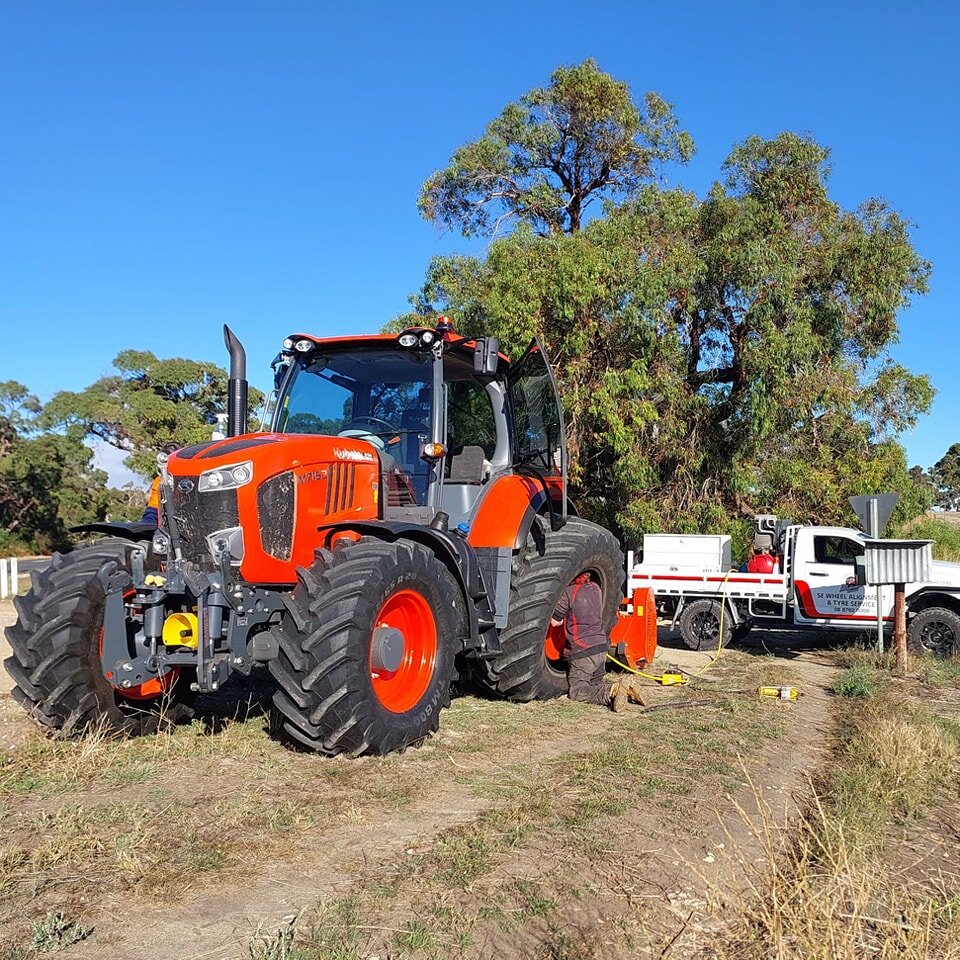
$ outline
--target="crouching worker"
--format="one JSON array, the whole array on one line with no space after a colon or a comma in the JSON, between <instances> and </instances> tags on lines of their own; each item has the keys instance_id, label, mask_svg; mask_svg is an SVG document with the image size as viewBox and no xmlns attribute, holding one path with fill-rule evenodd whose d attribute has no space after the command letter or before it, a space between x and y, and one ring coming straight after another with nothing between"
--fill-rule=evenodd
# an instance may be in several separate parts
<instances>
[{"instance_id":1,"label":"crouching worker","mask_svg":"<svg viewBox=\"0 0 960 960\"><path fill-rule=\"evenodd\" d=\"M630 682L618 679L611 683L605 676L605 666L609 642L603 627L603 597L600 585L592 580L589 573L582 573L564 590L551 620L552 627L564 626L565 633L564 657L568 664L569 699L608 706L616 712L623 711L629 701L640 702L639 695Z\"/></svg>"}]
</instances>

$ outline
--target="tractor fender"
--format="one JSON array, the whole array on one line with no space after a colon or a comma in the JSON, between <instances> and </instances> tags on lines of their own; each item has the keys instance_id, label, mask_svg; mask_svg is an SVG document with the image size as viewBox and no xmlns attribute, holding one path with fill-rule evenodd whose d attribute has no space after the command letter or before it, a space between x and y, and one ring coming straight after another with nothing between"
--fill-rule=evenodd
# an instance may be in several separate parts
<instances>
[{"instance_id":1,"label":"tractor fender","mask_svg":"<svg viewBox=\"0 0 960 960\"><path fill-rule=\"evenodd\" d=\"M462 593L468 618L469 638L465 645L467 649L481 649L486 643L480 639L480 632L493 628L493 614L486 588L481 577L476 551L464 538L436 528L403 521L359 520L328 524L318 528L321 532L334 534L339 530L377 538L390 543L406 539L424 545L434 553L453 575Z\"/></svg>"},{"instance_id":2,"label":"tractor fender","mask_svg":"<svg viewBox=\"0 0 960 960\"><path fill-rule=\"evenodd\" d=\"M525 542L536 516L554 512L544 484L538 477L513 473L496 477L484 491L478 503L467 539L473 547L509 548L517 551Z\"/></svg>"},{"instance_id":3,"label":"tractor fender","mask_svg":"<svg viewBox=\"0 0 960 960\"><path fill-rule=\"evenodd\" d=\"M526 542L533 524L537 517L550 517L552 524L554 518L559 512L561 508L559 501L555 498L548 498L541 492L534 502L531 502L531 508L525 511L518 530L514 549L518 549ZM567 507L567 517L580 517L579 512L568 498Z\"/></svg>"},{"instance_id":4,"label":"tractor fender","mask_svg":"<svg viewBox=\"0 0 960 960\"><path fill-rule=\"evenodd\" d=\"M158 528L155 524L136 522L125 523L113 522L96 522L76 526L69 528L69 533L100 533L110 536L132 541L150 540Z\"/></svg>"}]
</instances>

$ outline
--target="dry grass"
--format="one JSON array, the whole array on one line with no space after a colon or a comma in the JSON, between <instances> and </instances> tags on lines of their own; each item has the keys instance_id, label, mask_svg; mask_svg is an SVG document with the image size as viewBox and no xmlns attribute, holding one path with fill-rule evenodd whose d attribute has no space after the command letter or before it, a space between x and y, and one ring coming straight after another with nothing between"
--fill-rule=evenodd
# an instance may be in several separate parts
<instances>
[{"instance_id":1,"label":"dry grass","mask_svg":"<svg viewBox=\"0 0 960 960\"><path fill-rule=\"evenodd\" d=\"M369 955L372 944L384 956L457 956L468 952L491 932L537 929L538 943L554 943L559 955L575 957L583 944L564 926L559 904L596 884L619 897L618 879L592 873L610 859L610 835L637 830L637 813L653 806L659 815L672 816L690 792L709 783L712 796L734 791L741 782L736 757L758 751L766 739L779 735L786 707L755 699L755 686L772 680L791 682L781 667L765 659L731 652L696 688L662 691L672 699L707 698L713 706L619 717L568 701L520 705L464 697L445 713L441 732L421 749L383 758L328 760L287 750L270 739L263 716L218 717L137 740L116 740L97 730L76 743L32 736L0 765L0 917L25 943L32 918L79 899L95 886L99 902L128 913L145 901L173 903L217 884L247 884L262 879L272 861L294 861L310 850L339 863L353 862L354 846L389 846L390 831L436 833L433 843L356 866L362 878L345 893L308 911L296 926L271 936L256 934L257 956L303 960ZM549 877L515 875L508 865L535 860L541 845L560 850L577 866L566 886ZM450 826L424 824L416 811L432 809L461 806L467 822ZM358 839L340 844L345 832Z\"/></svg>"},{"instance_id":2,"label":"dry grass","mask_svg":"<svg viewBox=\"0 0 960 960\"><path fill-rule=\"evenodd\" d=\"M563 906L580 901L622 902L624 878L620 870L628 861L636 868L642 858L637 840L652 805L664 808L666 818L692 815L698 804L685 796L700 789L717 798L736 790L744 778L738 756L748 756L782 731L782 705L725 693L731 679L750 685L770 672L770 663L732 655L728 674L717 673L715 707L628 715L617 722L617 730L598 733L585 748L559 755L535 766L523 763L476 769L464 780L491 805L468 822L440 832L425 849L408 849L395 862L366 871L342 896L320 903L271 936L259 927L249 954L257 960L347 960L375 955L407 958L497 956L586 958L602 955L596 930L577 931ZM572 724L598 716L594 707L558 702L544 709L561 711ZM619 837L625 837L636 850L625 857ZM628 942L627 935L615 925L607 933ZM676 696L705 696L704 686L692 693L683 690ZM562 867L551 859L561 852Z\"/></svg>"},{"instance_id":3,"label":"dry grass","mask_svg":"<svg viewBox=\"0 0 960 960\"><path fill-rule=\"evenodd\" d=\"M841 675L837 682L841 687L849 680L864 680L872 689L881 686L891 677L899 674L896 655L893 651L878 653L872 647L850 646L832 651L832 656L840 666L847 668L847 676ZM931 657L919 657L911 655L908 659L907 678L931 687L960 687L960 659L939 660ZM834 692L843 696L869 695L869 692L847 692L834 684Z\"/></svg>"},{"instance_id":4,"label":"dry grass","mask_svg":"<svg viewBox=\"0 0 960 960\"><path fill-rule=\"evenodd\" d=\"M745 818L766 865L762 870L740 859L746 890L723 908L728 927L711 952L702 955L730 960L858 960L867 956L885 960L951 960L960 956L960 907L952 884L936 871L910 874L890 862L893 852L938 841L918 827L921 817L941 803L956 803L958 743L955 733L922 708L910 707L886 695L872 699L846 718L844 745L828 775L815 786L808 810L788 834L780 829L758 790L755 794L759 815Z\"/></svg>"}]
</instances>

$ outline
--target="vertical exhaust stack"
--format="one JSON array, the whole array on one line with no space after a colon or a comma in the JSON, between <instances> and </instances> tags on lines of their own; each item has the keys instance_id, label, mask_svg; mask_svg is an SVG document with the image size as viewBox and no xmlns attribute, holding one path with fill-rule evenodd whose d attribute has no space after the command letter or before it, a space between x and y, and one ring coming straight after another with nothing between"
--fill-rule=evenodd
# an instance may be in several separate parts
<instances>
[{"instance_id":1,"label":"vertical exhaust stack","mask_svg":"<svg viewBox=\"0 0 960 960\"><path fill-rule=\"evenodd\" d=\"M227 405L227 437L234 437L247 432L248 400L248 384L246 378L246 360L245 351L239 340L225 323L224 328L224 341L230 355L230 366Z\"/></svg>"}]
</instances>

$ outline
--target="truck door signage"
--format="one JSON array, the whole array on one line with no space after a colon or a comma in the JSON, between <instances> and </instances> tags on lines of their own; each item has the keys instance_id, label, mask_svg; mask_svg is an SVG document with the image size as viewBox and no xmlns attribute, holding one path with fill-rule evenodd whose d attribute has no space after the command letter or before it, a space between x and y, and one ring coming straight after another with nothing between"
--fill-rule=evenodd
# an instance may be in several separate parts
<instances>
[{"instance_id":1,"label":"truck door signage","mask_svg":"<svg viewBox=\"0 0 960 960\"><path fill-rule=\"evenodd\" d=\"M796 586L799 603L805 617L812 619L876 620L876 590L865 591L863 587L856 584L853 577L849 577L843 584L811 585L806 582L798 580Z\"/></svg>"}]
</instances>

